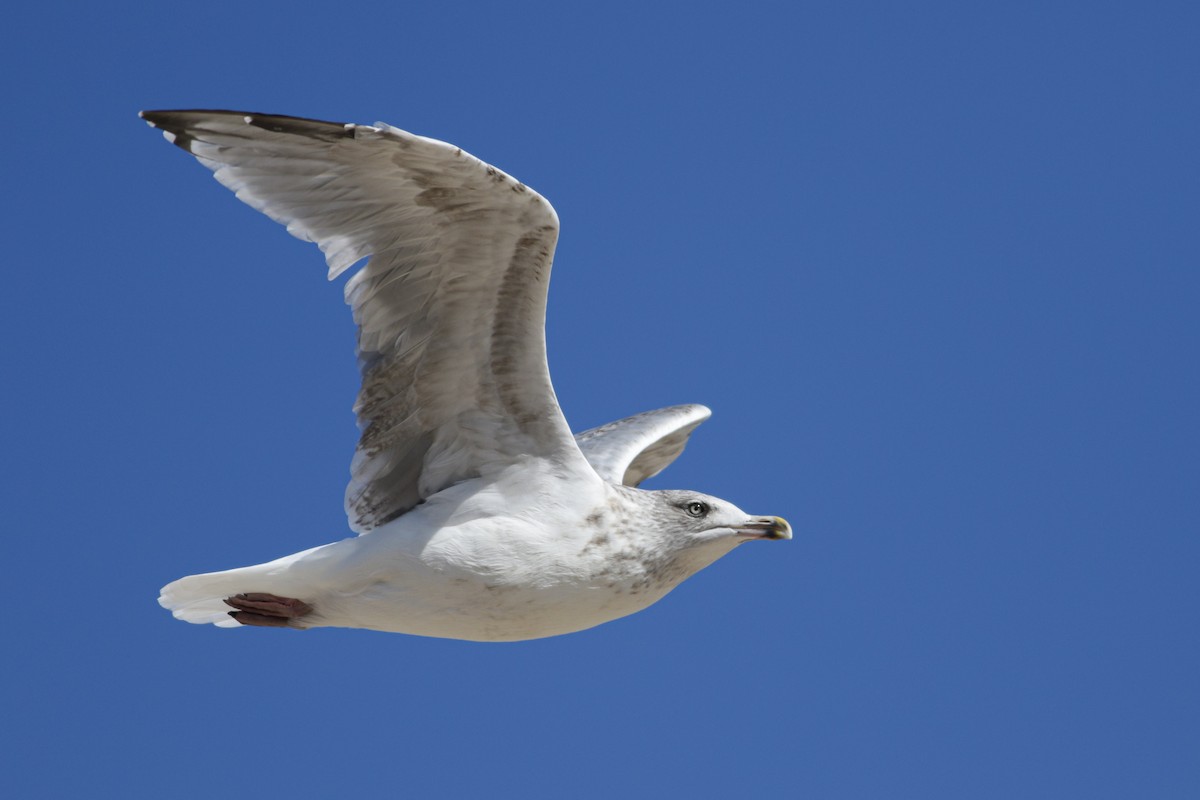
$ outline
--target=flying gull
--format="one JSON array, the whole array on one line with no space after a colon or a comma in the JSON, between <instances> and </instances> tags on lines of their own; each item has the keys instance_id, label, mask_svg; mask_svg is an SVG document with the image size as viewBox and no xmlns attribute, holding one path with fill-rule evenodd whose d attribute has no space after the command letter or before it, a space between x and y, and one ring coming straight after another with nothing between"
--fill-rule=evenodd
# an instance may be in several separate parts
<instances>
[{"instance_id":1,"label":"flying gull","mask_svg":"<svg viewBox=\"0 0 1200 800\"><path fill-rule=\"evenodd\" d=\"M344 287L354 315L362 385L354 407L361 431L344 504L355 536L254 566L181 578L162 589L159 602L181 620L225 626L348 627L481 641L525 640L582 630L645 609L698 571L750 539L791 539L790 525L778 516L750 516L727 501L692 491L646 491L635 487L673 462L710 410L700 405L680 405L639 414L573 436L555 398L546 362L544 326L547 285L559 228L556 212L544 198L515 179L453 146L379 123L371 127L241 111L144 111L141 118L194 156L243 201L322 250L332 279L367 258Z\"/></svg>"}]
</instances>

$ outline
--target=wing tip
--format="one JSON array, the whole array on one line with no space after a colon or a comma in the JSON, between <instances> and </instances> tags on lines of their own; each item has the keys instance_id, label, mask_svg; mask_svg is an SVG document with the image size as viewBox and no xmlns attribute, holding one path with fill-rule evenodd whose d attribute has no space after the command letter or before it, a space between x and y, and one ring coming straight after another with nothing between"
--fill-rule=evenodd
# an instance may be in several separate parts
<instances>
[{"instance_id":1,"label":"wing tip","mask_svg":"<svg viewBox=\"0 0 1200 800\"><path fill-rule=\"evenodd\" d=\"M329 142L355 137L358 125L291 116L218 109L179 109L175 110L140 110L137 115L151 127L162 131L167 141L193 154L191 144L197 135L204 140L206 132L219 130L219 124L238 123L274 133L299 136Z\"/></svg>"},{"instance_id":2,"label":"wing tip","mask_svg":"<svg viewBox=\"0 0 1200 800\"><path fill-rule=\"evenodd\" d=\"M676 405L668 408L682 414L693 420L698 424L709 419L712 415L712 410L708 407L702 404L694 403Z\"/></svg>"},{"instance_id":3,"label":"wing tip","mask_svg":"<svg viewBox=\"0 0 1200 800\"><path fill-rule=\"evenodd\" d=\"M160 130L163 136L169 143L173 144L190 153L192 152L190 145L192 138L184 132L184 125L172 123L173 116L181 112L146 110L138 111L138 116L149 126L154 129Z\"/></svg>"}]
</instances>

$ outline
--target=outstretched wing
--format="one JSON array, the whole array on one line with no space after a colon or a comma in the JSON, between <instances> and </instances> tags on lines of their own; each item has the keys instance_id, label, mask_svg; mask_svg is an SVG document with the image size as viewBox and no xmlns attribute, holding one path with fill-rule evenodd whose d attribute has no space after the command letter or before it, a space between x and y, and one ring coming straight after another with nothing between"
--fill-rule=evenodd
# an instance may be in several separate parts
<instances>
[{"instance_id":1,"label":"outstretched wing","mask_svg":"<svg viewBox=\"0 0 1200 800\"><path fill-rule=\"evenodd\" d=\"M352 527L361 533L393 519L444 487L529 457L559 460L570 468L587 469L557 403L546 364L544 326L547 287L558 230L557 215L546 200L511 177L451 145L411 134L381 123L371 127L236 111L143 111L142 117L172 142L192 154L241 200L286 226L291 235L317 243L325 255L331 280L364 257L370 261L345 284L345 297L357 324L362 385L355 407L361 432L345 503Z\"/></svg>"},{"instance_id":2,"label":"outstretched wing","mask_svg":"<svg viewBox=\"0 0 1200 800\"><path fill-rule=\"evenodd\" d=\"M612 483L635 486L662 471L682 453L692 432L700 424L711 416L711 411L704 405L691 404L674 406L641 413L582 432L575 437L579 447L595 471L604 479Z\"/></svg>"}]
</instances>

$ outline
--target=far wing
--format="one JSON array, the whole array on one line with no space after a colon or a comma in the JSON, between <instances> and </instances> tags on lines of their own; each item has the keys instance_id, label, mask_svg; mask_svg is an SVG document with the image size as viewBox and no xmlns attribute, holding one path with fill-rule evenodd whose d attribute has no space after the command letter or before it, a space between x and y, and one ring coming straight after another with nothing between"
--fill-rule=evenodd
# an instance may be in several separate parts
<instances>
[{"instance_id":1,"label":"far wing","mask_svg":"<svg viewBox=\"0 0 1200 800\"><path fill-rule=\"evenodd\" d=\"M669 407L645 412L576 434L575 439L592 468L603 478L612 483L635 486L662 471L682 453L691 434L697 426L711 416L711 411L703 405L689 404Z\"/></svg>"}]
</instances>

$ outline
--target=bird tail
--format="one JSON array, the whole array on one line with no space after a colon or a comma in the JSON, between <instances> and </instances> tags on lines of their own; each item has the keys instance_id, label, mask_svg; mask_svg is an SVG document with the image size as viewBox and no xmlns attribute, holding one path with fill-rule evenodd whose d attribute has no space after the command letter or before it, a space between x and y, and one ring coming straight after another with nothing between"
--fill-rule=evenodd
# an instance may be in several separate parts
<instances>
[{"instance_id":1,"label":"bird tail","mask_svg":"<svg viewBox=\"0 0 1200 800\"><path fill-rule=\"evenodd\" d=\"M197 624L213 624L219 627L238 627L242 626L228 613L234 609L223 601L227 598L242 593L263 592L311 599L317 587L297 565L319 551L332 551L331 546L325 545L283 557L266 563L223 571L187 576L166 585L160 591L159 604L172 612L175 618Z\"/></svg>"},{"instance_id":2,"label":"bird tail","mask_svg":"<svg viewBox=\"0 0 1200 800\"><path fill-rule=\"evenodd\" d=\"M251 589L256 584L246 579L253 579L254 566L218 572L188 576L175 581L162 588L158 600L163 607L171 611L176 619L198 624L209 623L228 628L241 626L228 612L234 610L224 602L225 598Z\"/></svg>"}]
</instances>

